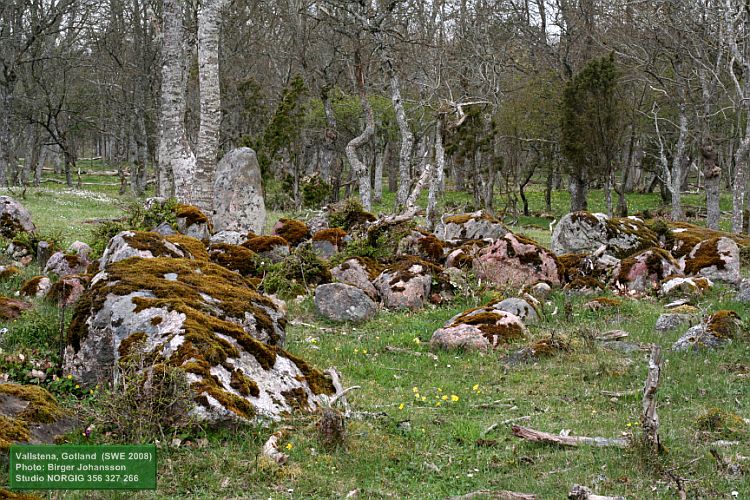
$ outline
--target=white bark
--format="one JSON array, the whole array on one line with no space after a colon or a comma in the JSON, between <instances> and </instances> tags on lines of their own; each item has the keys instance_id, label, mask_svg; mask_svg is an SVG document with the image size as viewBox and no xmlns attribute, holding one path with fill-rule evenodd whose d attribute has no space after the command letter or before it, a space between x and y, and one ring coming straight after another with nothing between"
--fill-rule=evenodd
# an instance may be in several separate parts
<instances>
[{"instance_id":1,"label":"white bark","mask_svg":"<svg viewBox=\"0 0 750 500\"><path fill-rule=\"evenodd\" d=\"M670 189L672 195L671 214L672 220L680 220L683 216L681 202L682 169L685 155L685 151L688 135L688 124L685 101L682 99L678 106L679 114L679 134L675 152L673 157L671 178L672 182ZM681 96L684 96L684 91L680 91Z\"/></svg>"},{"instance_id":2,"label":"white bark","mask_svg":"<svg viewBox=\"0 0 750 500\"><path fill-rule=\"evenodd\" d=\"M218 151L221 114L219 67L220 10L227 0L205 0L198 13L198 53L200 96L200 125L198 139L195 178L193 185L193 203L208 214L213 213L213 190Z\"/></svg>"},{"instance_id":3,"label":"white bark","mask_svg":"<svg viewBox=\"0 0 750 500\"><path fill-rule=\"evenodd\" d=\"M375 162L374 185L374 202L378 203L382 201L383 187L383 169L388 157L390 147L386 143L381 152L376 158Z\"/></svg>"},{"instance_id":4,"label":"white bark","mask_svg":"<svg viewBox=\"0 0 750 500\"><path fill-rule=\"evenodd\" d=\"M159 180L166 180L167 176L172 176L171 186L162 186L162 193L173 194L182 202L192 203L192 184L196 163L196 159L187 140L184 124L184 118L186 106L185 95L185 56L183 46L184 37L182 3L178 0L163 0L163 28L161 110L161 121L159 154L162 172Z\"/></svg>"},{"instance_id":5,"label":"white bark","mask_svg":"<svg viewBox=\"0 0 750 500\"><path fill-rule=\"evenodd\" d=\"M437 207L437 197L442 188L445 165L445 152L442 140L443 124L445 118L444 114L440 114L436 120L435 143L435 170L431 177L428 195L428 203L426 216L428 227L433 230L438 220Z\"/></svg>"},{"instance_id":6,"label":"white bark","mask_svg":"<svg viewBox=\"0 0 750 500\"><path fill-rule=\"evenodd\" d=\"M370 211L372 207L370 177L368 168L358 156L357 149L367 144L375 133L375 125L373 112L366 95L363 70L362 65L357 56L357 64L355 70L355 78L362 108L365 114L366 126L362 133L358 136L349 141L345 149L348 160L352 168L354 175L358 176L359 184L359 189L361 202L365 210Z\"/></svg>"}]
</instances>

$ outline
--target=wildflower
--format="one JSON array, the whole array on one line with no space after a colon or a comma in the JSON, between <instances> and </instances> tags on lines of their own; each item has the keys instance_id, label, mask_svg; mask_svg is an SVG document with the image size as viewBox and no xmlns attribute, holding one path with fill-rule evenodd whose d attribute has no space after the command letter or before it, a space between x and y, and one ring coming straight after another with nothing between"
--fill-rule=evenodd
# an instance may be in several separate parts
<instances>
[{"instance_id":1,"label":"wildflower","mask_svg":"<svg viewBox=\"0 0 750 500\"><path fill-rule=\"evenodd\" d=\"M416 345L417 343L417 345L421 343L420 339L418 338L414 338L413 340Z\"/></svg>"},{"instance_id":2,"label":"wildflower","mask_svg":"<svg viewBox=\"0 0 750 500\"><path fill-rule=\"evenodd\" d=\"M73 378L72 374L69 374L67 377L68 380L71 380Z\"/></svg>"},{"instance_id":3,"label":"wildflower","mask_svg":"<svg viewBox=\"0 0 750 500\"><path fill-rule=\"evenodd\" d=\"M418 388L419 387L414 386L412 389L413 392L416 393L419 391Z\"/></svg>"},{"instance_id":4,"label":"wildflower","mask_svg":"<svg viewBox=\"0 0 750 500\"><path fill-rule=\"evenodd\" d=\"M420 394L418 393L414 393L415 399L420 399Z\"/></svg>"},{"instance_id":5,"label":"wildflower","mask_svg":"<svg viewBox=\"0 0 750 500\"><path fill-rule=\"evenodd\" d=\"M479 384L475 384L472 386L472 390L474 391L478 391L479 389Z\"/></svg>"},{"instance_id":6,"label":"wildflower","mask_svg":"<svg viewBox=\"0 0 750 500\"><path fill-rule=\"evenodd\" d=\"M448 398L448 395L443 395L441 399L444 400L446 400L447 402Z\"/></svg>"},{"instance_id":7,"label":"wildflower","mask_svg":"<svg viewBox=\"0 0 750 500\"><path fill-rule=\"evenodd\" d=\"M354 351L355 354L359 353L359 349L357 348L355 348Z\"/></svg>"},{"instance_id":8,"label":"wildflower","mask_svg":"<svg viewBox=\"0 0 750 500\"><path fill-rule=\"evenodd\" d=\"M286 448L287 450L291 450L293 447L292 443L288 443L286 446Z\"/></svg>"},{"instance_id":9,"label":"wildflower","mask_svg":"<svg viewBox=\"0 0 750 500\"><path fill-rule=\"evenodd\" d=\"M76 384L75 387L75 389L80 389L80 385Z\"/></svg>"},{"instance_id":10,"label":"wildflower","mask_svg":"<svg viewBox=\"0 0 750 500\"><path fill-rule=\"evenodd\" d=\"M421 396L421 401L424 401L422 402L426 401L426 396Z\"/></svg>"},{"instance_id":11,"label":"wildflower","mask_svg":"<svg viewBox=\"0 0 750 500\"><path fill-rule=\"evenodd\" d=\"M401 403L398 408L400 409L398 410L403 410L405 406L404 403Z\"/></svg>"},{"instance_id":12,"label":"wildflower","mask_svg":"<svg viewBox=\"0 0 750 500\"><path fill-rule=\"evenodd\" d=\"M91 388L89 392L92 396L94 394L94 390L92 389Z\"/></svg>"},{"instance_id":13,"label":"wildflower","mask_svg":"<svg viewBox=\"0 0 750 500\"><path fill-rule=\"evenodd\" d=\"M459 401L459 396L458 396L454 394L452 395L451 396L451 402L455 402Z\"/></svg>"},{"instance_id":14,"label":"wildflower","mask_svg":"<svg viewBox=\"0 0 750 500\"><path fill-rule=\"evenodd\" d=\"M437 393L438 391L439 393L443 391L442 390L439 386L437 389Z\"/></svg>"},{"instance_id":15,"label":"wildflower","mask_svg":"<svg viewBox=\"0 0 750 500\"><path fill-rule=\"evenodd\" d=\"M367 349L363 349L362 352L364 355L367 355L367 351L368 353Z\"/></svg>"},{"instance_id":16,"label":"wildflower","mask_svg":"<svg viewBox=\"0 0 750 500\"><path fill-rule=\"evenodd\" d=\"M440 401L436 402L435 405L436 407L440 407L442 404L442 402Z\"/></svg>"}]
</instances>

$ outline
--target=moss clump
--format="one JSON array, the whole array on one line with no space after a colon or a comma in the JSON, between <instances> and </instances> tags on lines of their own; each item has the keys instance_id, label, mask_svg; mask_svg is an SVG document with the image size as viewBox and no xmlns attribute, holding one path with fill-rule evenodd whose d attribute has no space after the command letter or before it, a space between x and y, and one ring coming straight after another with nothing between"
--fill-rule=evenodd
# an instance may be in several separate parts
<instances>
[{"instance_id":1,"label":"moss clump","mask_svg":"<svg viewBox=\"0 0 750 500\"><path fill-rule=\"evenodd\" d=\"M442 267L413 256L401 256L386 266L383 273L392 275L389 285L392 287L396 286L400 282L405 283L418 276L422 276L426 273L430 273L435 278L439 277L443 270ZM421 271L415 271L411 269L415 266L421 266Z\"/></svg>"},{"instance_id":2,"label":"moss clump","mask_svg":"<svg viewBox=\"0 0 750 500\"><path fill-rule=\"evenodd\" d=\"M16 319L25 311L31 308L31 304L18 300L2 296L0 296L0 320L12 320Z\"/></svg>"},{"instance_id":3,"label":"moss clump","mask_svg":"<svg viewBox=\"0 0 750 500\"><path fill-rule=\"evenodd\" d=\"M237 415L249 419L255 415L255 410L251 403L239 396L220 388L204 379L192 384L193 389L200 395L204 392L219 402L225 408L231 411ZM196 402L207 408L211 408L207 399L197 396Z\"/></svg>"},{"instance_id":4,"label":"moss clump","mask_svg":"<svg viewBox=\"0 0 750 500\"><path fill-rule=\"evenodd\" d=\"M187 252L191 256L196 260L209 261L209 255L203 242L195 238L194 238L180 234L176 234L165 237L166 240Z\"/></svg>"},{"instance_id":5,"label":"moss clump","mask_svg":"<svg viewBox=\"0 0 750 500\"><path fill-rule=\"evenodd\" d=\"M126 358L132 354L134 350L139 350L147 339L148 335L144 332L135 332L122 340L118 348L118 353L121 358Z\"/></svg>"},{"instance_id":6,"label":"moss clump","mask_svg":"<svg viewBox=\"0 0 750 500\"><path fill-rule=\"evenodd\" d=\"M376 220L374 215L365 211L360 202L354 199L348 199L329 207L328 216L329 226L343 228L344 230L349 231L357 227L363 226L368 223Z\"/></svg>"},{"instance_id":7,"label":"moss clump","mask_svg":"<svg viewBox=\"0 0 750 500\"><path fill-rule=\"evenodd\" d=\"M288 241L279 236L255 236L242 243L242 246L256 253L262 253L270 251L279 246L289 246Z\"/></svg>"},{"instance_id":8,"label":"moss clump","mask_svg":"<svg viewBox=\"0 0 750 500\"><path fill-rule=\"evenodd\" d=\"M208 217L198 208L192 205L178 204L175 209L175 217L179 219L184 219L186 227L196 224L209 223Z\"/></svg>"},{"instance_id":9,"label":"moss clump","mask_svg":"<svg viewBox=\"0 0 750 500\"><path fill-rule=\"evenodd\" d=\"M665 245L671 252L675 258L680 258L688 254L700 243L706 240L711 240L716 238L725 237L731 239L736 242L741 249L750 246L750 238L742 235L713 230L683 222L670 222L668 225L668 230L660 234L665 239Z\"/></svg>"},{"instance_id":10,"label":"moss clump","mask_svg":"<svg viewBox=\"0 0 750 500\"><path fill-rule=\"evenodd\" d=\"M43 500L42 497L36 496L38 495L19 493L10 491L0 487L0 498L8 500ZM3 448L1 440L0 442L0 449Z\"/></svg>"},{"instance_id":11,"label":"moss clump","mask_svg":"<svg viewBox=\"0 0 750 500\"><path fill-rule=\"evenodd\" d=\"M267 293L277 294L283 298L289 298L306 293L308 288L331 282L333 278L327 263L317 256L308 242L297 248L293 253L277 264L273 264L264 269L265 275L262 284L263 290Z\"/></svg>"},{"instance_id":12,"label":"moss clump","mask_svg":"<svg viewBox=\"0 0 750 500\"><path fill-rule=\"evenodd\" d=\"M571 222L575 224L583 222L591 226L596 225L602 223L599 219L591 213L586 211L579 211L571 214Z\"/></svg>"},{"instance_id":13,"label":"moss clump","mask_svg":"<svg viewBox=\"0 0 750 500\"><path fill-rule=\"evenodd\" d=\"M274 229L274 235L284 238L291 246L296 246L310 237L310 231L308 226L304 222L297 220L284 218L280 218L279 223L280 225Z\"/></svg>"},{"instance_id":14,"label":"moss clump","mask_svg":"<svg viewBox=\"0 0 750 500\"><path fill-rule=\"evenodd\" d=\"M456 319L450 326L455 326L463 324L476 326L482 333L493 345L504 344L512 341L521 339L525 337L525 332L522 326L516 323L501 323L507 318L504 314L484 308L479 313L477 310L467 311Z\"/></svg>"},{"instance_id":15,"label":"moss clump","mask_svg":"<svg viewBox=\"0 0 750 500\"><path fill-rule=\"evenodd\" d=\"M699 311L699 309L693 306L687 305L681 305L669 310L669 312L676 314L697 314Z\"/></svg>"},{"instance_id":16,"label":"moss clump","mask_svg":"<svg viewBox=\"0 0 750 500\"><path fill-rule=\"evenodd\" d=\"M484 220L493 223L500 223L500 221L496 219L484 211L477 213L470 213L456 214L443 218L444 224L457 224L459 225L464 224L472 220L477 220L475 221Z\"/></svg>"},{"instance_id":17,"label":"moss clump","mask_svg":"<svg viewBox=\"0 0 750 500\"><path fill-rule=\"evenodd\" d=\"M261 394L257 383L248 377L239 369L234 369L231 373L231 379L230 386L239 392L242 396L250 396L257 397Z\"/></svg>"},{"instance_id":18,"label":"moss clump","mask_svg":"<svg viewBox=\"0 0 750 500\"><path fill-rule=\"evenodd\" d=\"M309 405L308 401L307 394L302 388L297 388L284 391L280 392L284 398L289 406L294 410L305 410Z\"/></svg>"},{"instance_id":19,"label":"moss clump","mask_svg":"<svg viewBox=\"0 0 750 500\"><path fill-rule=\"evenodd\" d=\"M0 266L0 280L5 280L16 276L22 273L17 267L10 265L12 266Z\"/></svg>"},{"instance_id":20,"label":"moss clump","mask_svg":"<svg viewBox=\"0 0 750 500\"><path fill-rule=\"evenodd\" d=\"M3 452L7 451L14 442L26 442L31 438L28 426L25 422L19 419L7 417L0 414L0 451Z\"/></svg>"},{"instance_id":21,"label":"moss clump","mask_svg":"<svg viewBox=\"0 0 750 500\"><path fill-rule=\"evenodd\" d=\"M42 280L47 277L39 275L31 278L24 283L19 291L19 295L30 297L35 297L39 289L39 285Z\"/></svg>"},{"instance_id":22,"label":"moss clump","mask_svg":"<svg viewBox=\"0 0 750 500\"><path fill-rule=\"evenodd\" d=\"M313 394L318 395L323 394L330 395L335 393L335 388L330 378L318 369L313 367L305 361L291 353L285 352L285 354L299 369Z\"/></svg>"},{"instance_id":23,"label":"moss clump","mask_svg":"<svg viewBox=\"0 0 750 500\"><path fill-rule=\"evenodd\" d=\"M243 246L221 243L210 245L208 252L211 261L218 265L230 270L239 272L242 276L251 276L256 275L258 271L256 262L257 254Z\"/></svg>"},{"instance_id":24,"label":"moss clump","mask_svg":"<svg viewBox=\"0 0 750 500\"><path fill-rule=\"evenodd\" d=\"M337 247L340 247L345 237L347 237L348 233L342 229L337 227L331 228L323 229L315 233L312 238L313 241L327 241L331 243Z\"/></svg>"},{"instance_id":25,"label":"moss clump","mask_svg":"<svg viewBox=\"0 0 750 500\"><path fill-rule=\"evenodd\" d=\"M571 342L566 338L553 335L548 335L533 342L529 347L530 350L534 357L540 358L545 357L551 357L561 353L572 352Z\"/></svg>"},{"instance_id":26,"label":"moss clump","mask_svg":"<svg viewBox=\"0 0 750 500\"><path fill-rule=\"evenodd\" d=\"M73 276L68 276L56 282L52 285L46 297L48 300L52 300L59 303L68 301L72 295L75 286L72 284ZM81 284L83 287L83 278Z\"/></svg>"},{"instance_id":27,"label":"moss clump","mask_svg":"<svg viewBox=\"0 0 750 500\"><path fill-rule=\"evenodd\" d=\"M736 312L728 310L720 310L711 315L707 323L706 330L716 337L723 339L728 339L735 338L740 329L742 324L740 316Z\"/></svg>"},{"instance_id":28,"label":"moss clump","mask_svg":"<svg viewBox=\"0 0 750 500\"><path fill-rule=\"evenodd\" d=\"M17 416L27 422L42 423L51 423L64 415L64 411L59 407L55 398L46 390L40 387L36 386L13 384L0 384L0 394L7 394L28 402L30 404Z\"/></svg>"},{"instance_id":29,"label":"moss clump","mask_svg":"<svg viewBox=\"0 0 750 500\"><path fill-rule=\"evenodd\" d=\"M694 256L692 250L690 255L685 259L685 274L692 275L699 273L703 269L713 266L718 270L725 270L726 264L718 250L719 238L713 238L697 244L693 250L696 250Z\"/></svg>"},{"instance_id":30,"label":"moss clump","mask_svg":"<svg viewBox=\"0 0 750 500\"><path fill-rule=\"evenodd\" d=\"M716 432L726 437L733 437L745 434L747 431L747 425L742 417L733 413L714 407L709 409L703 414L696 419L696 423L699 430L706 432Z\"/></svg>"},{"instance_id":31,"label":"moss clump","mask_svg":"<svg viewBox=\"0 0 750 500\"><path fill-rule=\"evenodd\" d=\"M419 239L418 238L417 243L420 253L425 256L430 260L434 262L441 262L444 258L444 246L441 240L431 233Z\"/></svg>"},{"instance_id":32,"label":"moss clump","mask_svg":"<svg viewBox=\"0 0 750 500\"><path fill-rule=\"evenodd\" d=\"M163 236L154 232L138 231L134 231L129 234L124 235L123 238L128 245L137 250L148 251L155 257L166 257L179 258L184 257L165 244L166 240Z\"/></svg>"}]
</instances>

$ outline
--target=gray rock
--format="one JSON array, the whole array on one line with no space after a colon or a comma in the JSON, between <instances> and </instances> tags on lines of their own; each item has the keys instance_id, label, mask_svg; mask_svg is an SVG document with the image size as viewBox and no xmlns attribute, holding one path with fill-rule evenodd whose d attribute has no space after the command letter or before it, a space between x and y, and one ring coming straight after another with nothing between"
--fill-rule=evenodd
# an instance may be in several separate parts
<instances>
[{"instance_id":1,"label":"gray rock","mask_svg":"<svg viewBox=\"0 0 750 500\"><path fill-rule=\"evenodd\" d=\"M746 303L750 302L750 279L746 278L741 281L739 286L739 290L735 298L735 300L739 302Z\"/></svg>"},{"instance_id":2,"label":"gray rock","mask_svg":"<svg viewBox=\"0 0 750 500\"><path fill-rule=\"evenodd\" d=\"M699 324L692 327L673 344L672 349L675 351L683 351L707 349L712 349L720 347L732 342L729 338L720 338L710 333L704 324Z\"/></svg>"},{"instance_id":3,"label":"gray rock","mask_svg":"<svg viewBox=\"0 0 750 500\"><path fill-rule=\"evenodd\" d=\"M51 244L46 241L39 241L37 247L37 251L36 256L39 267L43 269L46 265L49 259L53 253L53 249Z\"/></svg>"},{"instance_id":4,"label":"gray rock","mask_svg":"<svg viewBox=\"0 0 750 500\"><path fill-rule=\"evenodd\" d=\"M665 281L660 285L659 296L670 298L689 297L695 297L700 296L706 291L712 288L713 284L710 279L703 277L674 277Z\"/></svg>"},{"instance_id":5,"label":"gray rock","mask_svg":"<svg viewBox=\"0 0 750 500\"><path fill-rule=\"evenodd\" d=\"M505 311L519 317L525 323L529 324L537 322L539 320L539 316L535 307L524 299L515 297L517 298L507 298L496 304L492 304L492 308L497 311Z\"/></svg>"},{"instance_id":6,"label":"gray rock","mask_svg":"<svg viewBox=\"0 0 750 500\"><path fill-rule=\"evenodd\" d=\"M432 282L432 275L429 269L422 264L414 263L404 271L393 269L386 269L372 282L378 291L384 306L389 309L408 309L415 310L423 307L430 294Z\"/></svg>"},{"instance_id":7,"label":"gray rock","mask_svg":"<svg viewBox=\"0 0 750 500\"><path fill-rule=\"evenodd\" d=\"M337 254L339 250L337 246L333 243L327 240L313 240L311 244L312 249L315 254L324 259L330 259Z\"/></svg>"},{"instance_id":8,"label":"gray rock","mask_svg":"<svg viewBox=\"0 0 750 500\"><path fill-rule=\"evenodd\" d=\"M172 225L165 221L163 221L157 226L152 231L164 236L171 236L179 233L172 227Z\"/></svg>"},{"instance_id":9,"label":"gray rock","mask_svg":"<svg viewBox=\"0 0 750 500\"><path fill-rule=\"evenodd\" d=\"M623 341L621 340L612 341L604 342L603 341L602 346L608 349L628 354L639 351L642 349L641 345L637 343Z\"/></svg>"},{"instance_id":10,"label":"gray rock","mask_svg":"<svg viewBox=\"0 0 750 500\"><path fill-rule=\"evenodd\" d=\"M247 238L247 234L238 231L224 230L216 233L212 235L209 239L210 243L213 244L220 243L236 245L241 245Z\"/></svg>"},{"instance_id":11,"label":"gray rock","mask_svg":"<svg viewBox=\"0 0 750 500\"><path fill-rule=\"evenodd\" d=\"M36 276L27 281L22 287L20 294L25 296L34 297L43 297L47 295L52 286L51 280L45 276Z\"/></svg>"},{"instance_id":12,"label":"gray rock","mask_svg":"<svg viewBox=\"0 0 750 500\"><path fill-rule=\"evenodd\" d=\"M540 282L535 284L530 288L528 293L538 300L542 301L548 298L552 293L552 287L548 284L544 282Z\"/></svg>"},{"instance_id":13,"label":"gray rock","mask_svg":"<svg viewBox=\"0 0 750 500\"><path fill-rule=\"evenodd\" d=\"M70 255L60 251L53 254L48 261L43 271L46 274L52 273L62 277L70 275L85 274L90 263L91 263L86 256Z\"/></svg>"},{"instance_id":14,"label":"gray rock","mask_svg":"<svg viewBox=\"0 0 750 500\"><path fill-rule=\"evenodd\" d=\"M341 283L332 283L318 286L315 291L314 302L318 314L333 321L343 321L360 322L372 319L377 314L377 305L364 291L356 287Z\"/></svg>"},{"instance_id":15,"label":"gray rock","mask_svg":"<svg viewBox=\"0 0 750 500\"><path fill-rule=\"evenodd\" d=\"M20 232L35 232L36 228L32 221L31 215L21 203L8 196L0 196L0 235L9 238Z\"/></svg>"},{"instance_id":16,"label":"gray rock","mask_svg":"<svg viewBox=\"0 0 750 500\"><path fill-rule=\"evenodd\" d=\"M104 269L108 265L132 257L151 258L158 257L191 258L190 252L168 241L162 236L157 233L149 232L123 231L111 238L100 259L100 269Z\"/></svg>"},{"instance_id":17,"label":"gray rock","mask_svg":"<svg viewBox=\"0 0 750 500\"><path fill-rule=\"evenodd\" d=\"M528 333L522 319L509 312L494 310L491 305L483 308L463 312L448 320L443 328L436 330L431 338L430 343L431 348L449 349L461 349L486 351L526 337ZM475 324L471 324L471 317L482 315L483 319Z\"/></svg>"},{"instance_id":18,"label":"gray rock","mask_svg":"<svg viewBox=\"0 0 750 500\"><path fill-rule=\"evenodd\" d=\"M331 271L332 276L339 282L356 287L364 291L372 300L379 300L379 295L377 290L370 280L368 271L362 263L357 258L351 258L336 266Z\"/></svg>"},{"instance_id":19,"label":"gray rock","mask_svg":"<svg viewBox=\"0 0 750 500\"><path fill-rule=\"evenodd\" d=\"M91 252L91 247L87 244L83 242L79 241L74 241L69 247L67 251L68 254L74 254L79 256L88 260L88 257Z\"/></svg>"},{"instance_id":20,"label":"gray rock","mask_svg":"<svg viewBox=\"0 0 750 500\"><path fill-rule=\"evenodd\" d=\"M322 374L287 354L280 346L284 336L283 316L272 301L252 290L240 276L210 262L170 258L155 258L145 265L143 259L111 264L94 278L87 293L89 307L77 308L74 321L85 333L65 349L64 370L86 387L99 383L112 382L121 355L142 353L148 358L157 354L168 364L184 368L187 379L197 394L197 405L193 411L198 418L210 421L241 420L263 417L276 420L296 410L314 411L319 407L321 391L329 393L333 390ZM176 283L165 278L169 273L176 273L183 288L176 288ZM160 298L154 302L155 292L147 286L158 287ZM317 384L310 383L310 376L317 377ZM164 292L175 288L174 297ZM139 263L138 272L130 272Z\"/></svg>"},{"instance_id":21,"label":"gray rock","mask_svg":"<svg viewBox=\"0 0 750 500\"><path fill-rule=\"evenodd\" d=\"M651 230L639 219L634 217L609 219L605 214L584 212L573 212L562 217L555 227L552 236L552 250L558 255L569 253L592 253L604 244L607 248L606 253L619 258L624 258L646 248L659 245L656 234Z\"/></svg>"},{"instance_id":22,"label":"gray rock","mask_svg":"<svg viewBox=\"0 0 750 500\"><path fill-rule=\"evenodd\" d=\"M435 236L442 240L496 239L500 238L509 232L507 228L499 221L484 211L478 211L473 213L448 215L441 217L441 221L437 225L435 229Z\"/></svg>"},{"instance_id":23,"label":"gray rock","mask_svg":"<svg viewBox=\"0 0 750 500\"><path fill-rule=\"evenodd\" d=\"M181 234L203 241L209 240L211 234L209 222L199 222L189 223L186 218L178 217L176 219L177 227L177 231Z\"/></svg>"},{"instance_id":24,"label":"gray rock","mask_svg":"<svg viewBox=\"0 0 750 500\"><path fill-rule=\"evenodd\" d=\"M690 253L682 258L680 263L686 274L700 276L716 281L736 284L741 281L740 270L740 253L739 246L731 238L720 237L702 241L692 249Z\"/></svg>"},{"instance_id":25,"label":"gray rock","mask_svg":"<svg viewBox=\"0 0 750 500\"><path fill-rule=\"evenodd\" d=\"M689 325L694 321L694 317L688 314L672 313L666 313L661 315L660 315L656 322L655 327L655 331L662 333L674 330L685 325Z\"/></svg>"},{"instance_id":26,"label":"gray rock","mask_svg":"<svg viewBox=\"0 0 750 500\"><path fill-rule=\"evenodd\" d=\"M215 211L213 218L215 231L232 230L243 232L252 231L260 235L265 225L266 214L260 169L255 152L249 148L237 148L224 155L217 165L214 187L214 205Z\"/></svg>"}]
</instances>

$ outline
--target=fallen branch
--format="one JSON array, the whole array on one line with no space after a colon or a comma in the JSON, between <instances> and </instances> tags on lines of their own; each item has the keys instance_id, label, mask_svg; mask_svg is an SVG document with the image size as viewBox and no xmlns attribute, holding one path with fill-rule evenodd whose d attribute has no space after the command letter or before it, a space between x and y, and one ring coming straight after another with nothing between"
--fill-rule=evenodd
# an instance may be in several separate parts
<instances>
[{"instance_id":1,"label":"fallen branch","mask_svg":"<svg viewBox=\"0 0 750 500\"><path fill-rule=\"evenodd\" d=\"M619 398L623 397L632 396L640 393L642 391L635 389L637 390L619 391L606 391L604 390L600 391L601 394L608 397L614 397Z\"/></svg>"},{"instance_id":2,"label":"fallen branch","mask_svg":"<svg viewBox=\"0 0 750 500\"><path fill-rule=\"evenodd\" d=\"M537 442L561 445L562 446L577 446L584 445L602 447L617 447L624 448L629 445L629 440L625 438L585 437L587 436L562 436L515 425L510 428L514 436L533 442Z\"/></svg>"},{"instance_id":3,"label":"fallen branch","mask_svg":"<svg viewBox=\"0 0 750 500\"><path fill-rule=\"evenodd\" d=\"M448 500L468 500L476 498L485 498L501 500L534 500L538 497L533 494L521 493L509 491L480 490L459 496L448 497Z\"/></svg>"},{"instance_id":4,"label":"fallen branch","mask_svg":"<svg viewBox=\"0 0 750 500\"><path fill-rule=\"evenodd\" d=\"M580 485L574 485L568 495L568 498L574 500L625 500L625 497L619 496L615 497L609 496L604 496L593 494L590 489L584 486Z\"/></svg>"},{"instance_id":5,"label":"fallen branch","mask_svg":"<svg viewBox=\"0 0 750 500\"><path fill-rule=\"evenodd\" d=\"M409 354L415 356L421 356L424 354L428 357L433 360L439 360L438 356L430 352L424 353L390 345L386 345L384 348L385 352L404 354Z\"/></svg>"},{"instance_id":6,"label":"fallen branch","mask_svg":"<svg viewBox=\"0 0 750 500\"><path fill-rule=\"evenodd\" d=\"M353 390L362 388L359 386L354 386L344 389L341 381L339 372L333 367L327 369L325 373L329 374L333 385L336 391L335 395L331 398L329 403L330 407L334 406L336 402L340 400L344 409L344 416L348 418L351 412L351 409L346 398L347 393Z\"/></svg>"},{"instance_id":7,"label":"fallen branch","mask_svg":"<svg viewBox=\"0 0 750 500\"><path fill-rule=\"evenodd\" d=\"M662 360L660 346L653 344L649 361L649 371L643 389L642 411L641 421L646 441L654 452L658 453L661 449L659 434L659 418L656 412L656 393L659 385Z\"/></svg>"}]
</instances>

